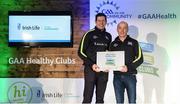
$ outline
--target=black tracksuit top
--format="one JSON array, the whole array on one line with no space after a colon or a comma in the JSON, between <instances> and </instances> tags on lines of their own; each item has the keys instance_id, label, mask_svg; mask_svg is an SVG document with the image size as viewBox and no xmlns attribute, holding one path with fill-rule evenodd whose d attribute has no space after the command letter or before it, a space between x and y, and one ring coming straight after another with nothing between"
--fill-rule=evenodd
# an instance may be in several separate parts
<instances>
[{"instance_id":1,"label":"black tracksuit top","mask_svg":"<svg viewBox=\"0 0 180 104\"><path fill-rule=\"evenodd\" d=\"M136 68L142 64L143 62L143 56L142 51L137 41L137 40L134 39L130 37L129 36L128 34L126 38L123 43L119 38L120 37L116 37L114 41L111 43L110 47L110 51L124 51L125 53L125 65L127 66L128 70L127 72L114 71L114 74L137 74L137 72Z\"/></svg>"},{"instance_id":2,"label":"black tracksuit top","mask_svg":"<svg viewBox=\"0 0 180 104\"><path fill-rule=\"evenodd\" d=\"M83 60L85 66L86 65L87 65L91 67L94 64L96 64L96 58L97 52L109 50L109 46L111 42L112 38L110 34L111 33L106 32L105 29L103 31L99 30L96 26L95 28L91 30L84 34L84 35L81 40L78 52L79 57Z\"/></svg>"}]
</instances>

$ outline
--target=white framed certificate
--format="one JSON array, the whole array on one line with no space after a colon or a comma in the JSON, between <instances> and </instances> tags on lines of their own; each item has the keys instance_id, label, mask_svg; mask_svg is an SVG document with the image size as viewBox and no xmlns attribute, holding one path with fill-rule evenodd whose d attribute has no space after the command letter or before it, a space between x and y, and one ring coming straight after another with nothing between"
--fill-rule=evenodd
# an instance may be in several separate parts
<instances>
[{"instance_id":1,"label":"white framed certificate","mask_svg":"<svg viewBox=\"0 0 180 104\"><path fill-rule=\"evenodd\" d=\"M120 67L125 65L125 55L124 51L108 51L104 52L97 52L97 58L96 62L97 60L97 65L99 66L101 71L108 70L106 69L115 70L120 70Z\"/></svg>"}]
</instances>

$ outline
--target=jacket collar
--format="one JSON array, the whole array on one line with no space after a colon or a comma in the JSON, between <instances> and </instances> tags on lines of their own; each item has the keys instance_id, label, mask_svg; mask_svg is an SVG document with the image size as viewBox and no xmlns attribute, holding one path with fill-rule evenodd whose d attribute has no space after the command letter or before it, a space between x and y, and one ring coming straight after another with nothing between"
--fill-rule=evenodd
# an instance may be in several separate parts
<instances>
[{"instance_id":1,"label":"jacket collar","mask_svg":"<svg viewBox=\"0 0 180 104\"><path fill-rule=\"evenodd\" d=\"M106 29L103 30L103 31L99 29L95 26L95 30L99 32L106 32Z\"/></svg>"},{"instance_id":2,"label":"jacket collar","mask_svg":"<svg viewBox=\"0 0 180 104\"><path fill-rule=\"evenodd\" d=\"M115 39L115 41L119 41L122 42L119 38L119 37L118 35ZM128 34L126 38L124 41L126 41L130 38Z\"/></svg>"}]
</instances>

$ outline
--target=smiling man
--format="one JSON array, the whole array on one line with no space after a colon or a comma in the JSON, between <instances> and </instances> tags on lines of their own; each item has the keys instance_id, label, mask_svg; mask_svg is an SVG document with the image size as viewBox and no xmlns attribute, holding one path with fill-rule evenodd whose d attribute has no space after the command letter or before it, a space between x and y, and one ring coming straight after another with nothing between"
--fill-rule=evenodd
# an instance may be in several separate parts
<instances>
[{"instance_id":1,"label":"smiling man","mask_svg":"<svg viewBox=\"0 0 180 104\"><path fill-rule=\"evenodd\" d=\"M125 65L120 67L119 71L114 71L114 77L113 81L115 93L117 103L119 104L123 104L124 102L124 93L126 88L129 102L131 104L136 104L136 76L137 72L136 68L143 63L143 56L142 51L138 43L138 41L132 38L127 35L128 29L128 23L124 21L122 21L117 25L117 29L118 35L115 40L111 43L110 48L111 51L124 51L125 53Z\"/></svg>"},{"instance_id":2,"label":"smiling man","mask_svg":"<svg viewBox=\"0 0 180 104\"><path fill-rule=\"evenodd\" d=\"M95 87L96 89L96 103L104 103L104 94L105 92L108 79L108 74L109 73L100 71L100 70L96 63L96 58L97 52L101 51L105 51L109 49L109 46L111 42L111 35L107 32L106 31L105 27L107 22L107 18L105 14L101 13L98 13L96 16L95 21L96 25L94 29L91 30L84 34L81 41L78 52L79 57L83 60L84 64L84 81L85 81L83 97L83 103L91 103L93 95L94 89Z\"/></svg>"}]
</instances>

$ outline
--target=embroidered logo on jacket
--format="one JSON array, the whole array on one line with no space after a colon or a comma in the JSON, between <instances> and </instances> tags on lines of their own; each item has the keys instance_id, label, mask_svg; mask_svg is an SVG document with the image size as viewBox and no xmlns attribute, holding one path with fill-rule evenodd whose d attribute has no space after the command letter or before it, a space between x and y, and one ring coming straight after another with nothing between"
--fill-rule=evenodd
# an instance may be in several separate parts
<instances>
[{"instance_id":1,"label":"embroidered logo on jacket","mask_svg":"<svg viewBox=\"0 0 180 104\"><path fill-rule=\"evenodd\" d=\"M116 42L113 46L113 47L117 47L118 45Z\"/></svg>"},{"instance_id":2,"label":"embroidered logo on jacket","mask_svg":"<svg viewBox=\"0 0 180 104\"><path fill-rule=\"evenodd\" d=\"M94 45L99 46L107 46L107 44L105 43L100 43L94 42Z\"/></svg>"},{"instance_id":3,"label":"embroidered logo on jacket","mask_svg":"<svg viewBox=\"0 0 180 104\"><path fill-rule=\"evenodd\" d=\"M109 37L107 36L104 37L108 40L109 40Z\"/></svg>"},{"instance_id":4,"label":"embroidered logo on jacket","mask_svg":"<svg viewBox=\"0 0 180 104\"><path fill-rule=\"evenodd\" d=\"M131 46L133 45L132 42L128 42L127 44Z\"/></svg>"},{"instance_id":5,"label":"embroidered logo on jacket","mask_svg":"<svg viewBox=\"0 0 180 104\"><path fill-rule=\"evenodd\" d=\"M94 34L93 39L97 39L99 37L95 35Z\"/></svg>"}]
</instances>

